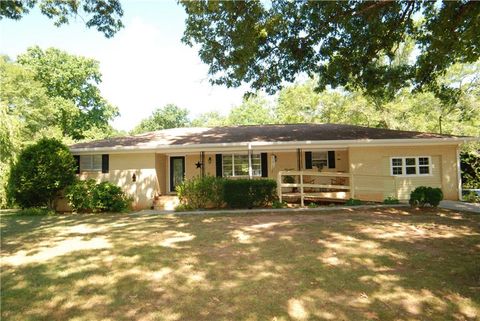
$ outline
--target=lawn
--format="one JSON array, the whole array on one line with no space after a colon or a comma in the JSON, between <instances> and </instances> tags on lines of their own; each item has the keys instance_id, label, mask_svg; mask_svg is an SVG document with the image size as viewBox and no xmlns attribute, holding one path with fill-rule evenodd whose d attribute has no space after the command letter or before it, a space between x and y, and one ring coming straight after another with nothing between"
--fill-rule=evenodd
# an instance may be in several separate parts
<instances>
[{"instance_id":1,"label":"lawn","mask_svg":"<svg viewBox=\"0 0 480 321\"><path fill-rule=\"evenodd\" d=\"M480 316L480 216L444 210L421 211L385 208L376 210L364 210L294 213L165 216L120 214L72 215L52 217L22 217L9 215L1 217L1 320L10 320L304 320L478 320Z\"/></svg>"}]
</instances>

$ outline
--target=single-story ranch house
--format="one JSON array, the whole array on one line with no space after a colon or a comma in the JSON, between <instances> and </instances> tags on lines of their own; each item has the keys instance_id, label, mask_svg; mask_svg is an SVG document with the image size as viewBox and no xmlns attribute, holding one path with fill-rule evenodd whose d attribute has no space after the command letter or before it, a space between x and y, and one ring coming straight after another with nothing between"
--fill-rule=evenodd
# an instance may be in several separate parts
<instances>
[{"instance_id":1,"label":"single-story ranch house","mask_svg":"<svg viewBox=\"0 0 480 321\"><path fill-rule=\"evenodd\" d=\"M231 178L243 177L276 179L279 184L278 192L281 199L295 198L303 200L314 199L338 201L353 198L369 201L383 201L387 196L407 200L411 191L419 185L439 187L443 190L445 199L458 200L461 196L459 152L460 144L477 138L334 124L291 124L287 125L262 125L207 128L183 128L162 130L133 136L119 137L75 144L69 147L78 163L78 173L81 179L93 178L99 181L109 181L120 186L133 198L135 209L151 207L154 200L171 199L175 192L175 187L184 180L200 175L213 175Z\"/></svg>"}]
</instances>

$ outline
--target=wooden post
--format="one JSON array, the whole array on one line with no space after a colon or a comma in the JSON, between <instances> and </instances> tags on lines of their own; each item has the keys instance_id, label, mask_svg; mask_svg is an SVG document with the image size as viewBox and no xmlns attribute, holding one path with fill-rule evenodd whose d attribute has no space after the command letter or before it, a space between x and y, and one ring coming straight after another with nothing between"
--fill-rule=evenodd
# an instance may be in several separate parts
<instances>
[{"instance_id":1,"label":"wooden post","mask_svg":"<svg viewBox=\"0 0 480 321\"><path fill-rule=\"evenodd\" d=\"M282 186L281 188L282 180L282 173L280 170L277 175L277 192L280 204L281 202L282 204Z\"/></svg>"},{"instance_id":2,"label":"wooden post","mask_svg":"<svg viewBox=\"0 0 480 321\"><path fill-rule=\"evenodd\" d=\"M355 198L355 190L354 179L354 175L352 174L350 174L350 196L352 199Z\"/></svg>"},{"instance_id":3,"label":"wooden post","mask_svg":"<svg viewBox=\"0 0 480 321\"><path fill-rule=\"evenodd\" d=\"M300 185L301 201L301 207L304 207L304 195L303 178L303 171L300 171Z\"/></svg>"}]
</instances>

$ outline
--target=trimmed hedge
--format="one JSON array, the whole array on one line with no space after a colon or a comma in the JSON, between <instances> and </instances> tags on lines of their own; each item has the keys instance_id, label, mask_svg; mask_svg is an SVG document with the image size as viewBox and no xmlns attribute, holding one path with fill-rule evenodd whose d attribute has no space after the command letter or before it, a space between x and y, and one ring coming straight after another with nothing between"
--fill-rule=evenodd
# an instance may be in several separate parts
<instances>
[{"instance_id":1,"label":"trimmed hedge","mask_svg":"<svg viewBox=\"0 0 480 321\"><path fill-rule=\"evenodd\" d=\"M443 191L439 188L435 188L423 186L418 186L415 190L411 192L409 203L412 206L424 207L428 204L434 207L438 206L441 200L443 200Z\"/></svg>"},{"instance_id":2,"label":"trimmed hedge","mask_svg":"<svg viewBox=\"0 0 480 321\"><path fill-rule=\"evenodd\" d=\"M268 179L225 179L220 177L207 176L203 177L196 177L185 181L176 188L177 194L181 203L177 210L187 210L209 208L221 208L225 206L232 208L244 208L263 207L273 202L276 198L276 181Z\"/></svg>"},{"instance_id":3,"label":"trimmed hedge","mask_svg":"<svg viewBox=\"0 0 480 321\"><path fill-rule=\"evenodd\" d=\"M233 208L245 208L262 207L267 205L276 199L276 188L277 186L276 181L268 179L237 179L233 180L224 180L224 200L228 207Z\"/></svg>"}]
</instances>

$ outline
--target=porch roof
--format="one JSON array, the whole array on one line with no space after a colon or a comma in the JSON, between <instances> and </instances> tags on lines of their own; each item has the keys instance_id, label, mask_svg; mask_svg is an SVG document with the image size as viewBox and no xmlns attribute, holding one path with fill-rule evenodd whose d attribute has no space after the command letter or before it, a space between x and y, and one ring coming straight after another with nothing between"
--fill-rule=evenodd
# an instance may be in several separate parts
<instances>
[{"instance_id":1,"label":"porch roof","mask_svg":"<svg viewBox=\"0 0 480 321\"><path fill-rule=\"evenodd\" d=\"M259 125L204 128L179 128L162 130L131 136L118 137L79 143L69 146L72 151L120 150L166 148L192 147L205 145L212 146L224 146L239 143L255 143L274 144L305 142L341 142L349 141L353 142L403 140L421 141L430 140L461 142L469 137L429 133L376 128L339 124L277 124L275 125Z\"/></svg>"}]
</instances>

